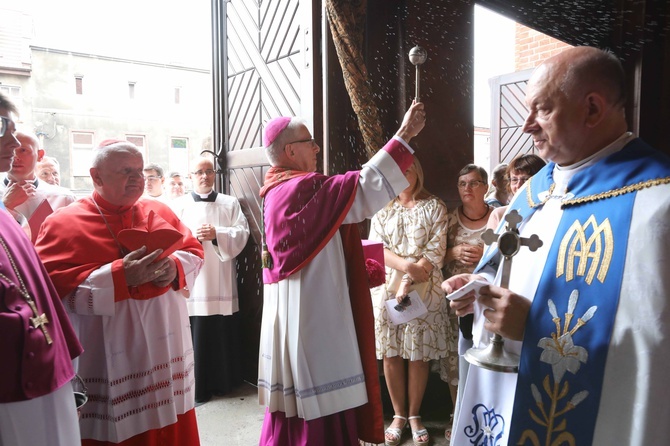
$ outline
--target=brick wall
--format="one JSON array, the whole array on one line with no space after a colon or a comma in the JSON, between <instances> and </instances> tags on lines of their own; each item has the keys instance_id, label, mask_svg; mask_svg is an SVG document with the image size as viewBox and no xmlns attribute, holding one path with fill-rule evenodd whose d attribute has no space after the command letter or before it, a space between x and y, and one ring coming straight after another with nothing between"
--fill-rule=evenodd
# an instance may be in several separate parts
<instances>
[{"instance_id":1,"label":"brick wall","mask_svg":"<svg viewBox=\"0 0 670 446\"><path fill-rule=\"evenodd\" d=\"M559 53L565 49L572 46L558 40L550 37L532 29L516 23L515 40L516 47L515 56L515 71L519 71L535 67L547 58Z\"/></svg>"}]
</instances>

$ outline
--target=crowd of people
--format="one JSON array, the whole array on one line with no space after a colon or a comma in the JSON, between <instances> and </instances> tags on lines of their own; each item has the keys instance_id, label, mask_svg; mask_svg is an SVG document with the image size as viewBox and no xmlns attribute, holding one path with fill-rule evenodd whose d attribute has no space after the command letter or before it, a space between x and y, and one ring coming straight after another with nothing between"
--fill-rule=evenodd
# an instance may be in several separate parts
<instances>
[{"instance_id":1,"label":"crowd of people","mask_svg":"<svg viewBox=\"0 0 670 446\"><path fill-rule=\"evenodd\" d=\"M318 149L305 126L291 118L277 118L265 128L265 144L271 165L264 188L265 300L259 370L259 396L267 410L260 444L356 444L355 440L398 445L408 424L415 446L430 442L419 412L425 389L427 362L435 359L452 392L454 412L444 433L452 444L658 444L668 437L667 426L653 421L669 414L669 405L663 400L660 375L670 360L661 350L668 330L663 268L670 248L665 229L669 205L670 160L626 131L624 70L615 55L592 47L575 47L545 61L530 78L526 99L530 112L523 129L531 135L538 154L523 154L494 170L490 196L486 169L473 165L464 166L455 182L462 202L448 213L443 203L423 189L420 165L406 155L414 152L391 142L358 171L325 178L315 173ZM384 244L385 283L372 290L375 346L361 340L373 331L363 323L356 325L361 260L350 241L350 224L371 216L370 238ZM520 355L519 375L469 365L463 357L469 347L484 348L494 333L507 338L506 348ZM373 353L383 361L384 377L393 408L392 421L380 439L378 411L378 381L365 374L365 363ZM423 104L412 104L396 137L403 145L423 127ZM514 252L507 251L503 270L497 242L486 248L481 236L487 228L519 238ZM476 279L487 281L477 294L473 290L446 306L439 299ZM393 312L405 312L419 298L426 309L407 320L391 321ZM309 227L316 230L319 242L307 246L296 243ZM537 252L519 248L535 232L544 243ZM382 204L369 196L372 191L386 193ZM408 136L406 123L419 123ZM434 293L435 283L443 279L441 292ZM342 196L353 196L351 203L343 203ZM509 289L500 288L502 274Z\"/></svg>"},{"instance_id":2,"label":"crowd of people","mask_svg":"<svg viewBox=\"0 0 670 446\"><path fill-rule=\"evenodd\" d=\"M265 408L259 445L399 445L408 429L415 446L431 443L420 413L431 369L448 385L452 410L443 432L450 444L662 444L670 434L662 422L670 413L662 387L670 362L662 344L669 332L665 261L669 256L670 159L628 132L624 112L626 85L620 61L608 51L576 46L548 59L534 71L525 94L529 113L522 130L531 135L537 153L522 154L488 172L481 166L466 164L453 183L461 202L452 209L424 187L424 171L410 142L426 125L425 104L413 101L394 137L359 170L328 176L317 173L319 148L302 118L274 117L263 129L263 145L270 165L260 192L263 299L258 370L258 400ZM251 231L238 199L215 191L216 162L203 155L191 161L186 176L147 162L138 148L126 140L103 140L95 150L90 173L94 191L81 199L62 186L58 160L47 156L36 135L15 128L16 107L0 93L0 171L8 173L0 189L0 260L2 355L7 361L0 374L0 445L199 445L195 407L240 385L241 328L235 259L246 247ZM504 349L520 358L517 374L469 364L463 357L469 348L485 348L495 333L505 338ZM358 226L369 218L369 240L383 247L383 280L372 285ZM486 284L451 302L444 297L476 279ZM89 402L78 408L73 401L74 378L84 383ZM385 427L381 396L385 384L394 411ZM485 234L516 239L514 252ZM531 250L524 247L532 237L543 242Z\"/></svg>"},{"instance_id":3,"label":"crowd of people","mask_svg":"<svg viewBox=\"0 0 670 446\"><path fill-rule=\"evenodd\" d=\"M3 385L0 394L0 445L196 445L200 443L194 407L213 393L225 394L241 381L239 369L239 329L235 315L239 311L234 260L246 244L250 231L237 199L213 191L214 163L201 157L191 163L194 190L187 195L180 174L173 172L163 194L164 172L158 164L146 164L139 149L125 140L105 140L95 149L90 174L94 189L91 194L77 200L72 191L60 186L59 162L46 156L37 136L15 128L16 106L0 94L2 129L0 136L0 170L8 174L0 187L2 230L0 234L0 280L2 284L2 308L0 326L5 340L2 353L10 365L2 368ZM88 398L84 405L75 406L75 391Z\"/></svg>"}]
</instances>

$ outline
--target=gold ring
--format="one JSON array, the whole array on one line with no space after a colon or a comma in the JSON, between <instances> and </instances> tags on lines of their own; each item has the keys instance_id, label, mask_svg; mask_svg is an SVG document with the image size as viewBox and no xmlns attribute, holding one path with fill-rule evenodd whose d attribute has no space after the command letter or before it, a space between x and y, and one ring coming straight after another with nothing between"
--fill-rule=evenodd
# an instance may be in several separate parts
<instances>
[{"instance_id":1,"label":"gold ring","mask_svg":"<svg viewBox=\"0 0 670 446\"><path fill-rule=\"evenodd\" d=\"M155 273L155 275L159 275L163 273L162 272L161 270L156 270Z\"/></svg>"}]
</instances>

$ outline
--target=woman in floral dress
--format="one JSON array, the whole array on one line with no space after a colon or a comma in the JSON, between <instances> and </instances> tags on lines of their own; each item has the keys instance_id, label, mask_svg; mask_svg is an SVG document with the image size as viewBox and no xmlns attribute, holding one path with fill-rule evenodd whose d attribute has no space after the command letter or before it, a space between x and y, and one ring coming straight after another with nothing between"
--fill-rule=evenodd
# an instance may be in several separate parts
<instances>
[{"instance_id":1,"label":"woman in floral dress","mask_svg":"<svg viewBox=\"0 0 670 446\"><path fill-rule=\"evenodd\" d=\"M430 360L444 358L448 353L447 339L452 336L447 325L447 302L440 287L443 278L441 270L446 250L446 206L440 199L427 192L423 187L423 172L416 157L413 165L404 173L410 185L397 198L373 217L369 239L383 242L386 267L386 283L372 290L372 295L375 312L376 348L378 358L383 360L385 378L395 414L391 425L386 431L386 445L396 445L400 443L403 430L409 421L415 445L428 444L429 438L419 413L428 378ZM400 303L412 284L427 282L427 290L422 298L428 312L424 315L397 326L391 322L384 302L389 299ZM388 286L394 270L403 277L397 291L389 291ZM405 361L409 362L406 370Z\"/></svg>"}]
</instances>

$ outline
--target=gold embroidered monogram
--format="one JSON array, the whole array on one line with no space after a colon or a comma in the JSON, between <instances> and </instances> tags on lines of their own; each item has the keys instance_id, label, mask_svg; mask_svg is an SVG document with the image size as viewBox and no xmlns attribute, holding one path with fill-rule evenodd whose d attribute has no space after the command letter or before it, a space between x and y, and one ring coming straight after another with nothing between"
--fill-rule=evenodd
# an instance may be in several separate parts
<instances>
[{"instance_id":1,"label":"gold embroidered monogram","mask_svg":"<svg viewBox=\"0 0 670 446\"><path fill-rule=\"evenodd\" d=\"M561 241L558 254L556 276L558 278L565 274L566 283L573 280L576 276L586 276L586 283L590 285L597 273L597 279L603 284L608 272L614 248L614 242L611 225L607 217L599 226L592 214L583 225L577 219L571 226ZM574 271L576 258L579 258L576 272ZM591 261L589 267L589 258Z\"/></svg>"}]
</instances>

